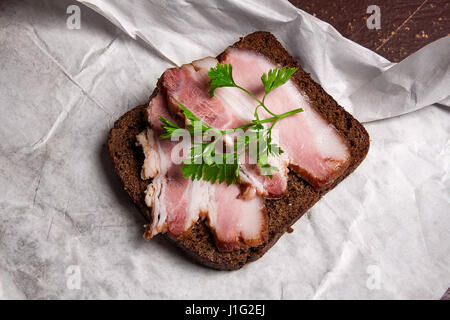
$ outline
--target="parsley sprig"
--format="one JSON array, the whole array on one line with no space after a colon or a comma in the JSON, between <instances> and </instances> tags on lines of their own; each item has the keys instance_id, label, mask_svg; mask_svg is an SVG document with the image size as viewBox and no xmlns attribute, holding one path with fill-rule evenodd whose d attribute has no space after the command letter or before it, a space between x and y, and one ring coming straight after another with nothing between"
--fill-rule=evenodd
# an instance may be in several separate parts
<instances>
[{"instance_id":1,"label":"parsley sprig","mask_svg":"<svg viewBox=\"0 0 450 320\"><path fill-rule=\"evenodd\" d=\"M183 176L195 180L204 180L213 183L217 182L229 185L240 181L239 170L239 160L241 156L250 151L256 152L258 165L262 174L272 177L274 172L279 170L268 163L269 155L278 156L284 152L280 147L272 141L272 130L276 123L282 119L303 111L301 107L281 114L274 114L265 104L265 100L268 94L288 81L298 68L276 68L261 76L261 80L264 86L265 94L261 100L246 89L235 83L232 74L232 64L219 64L210 69L208 73L210 80L207 86L210 97L214 97L215 89L223 87L233 87L241 90L250 96L258 103L254 112L254 119L248 124L232 129L223 130L212 127L202 121L186 107L179 103L180 108L188 120L186 128L193 137L196 132L202 132L207 139L200 141L193 140L189 157L185 159L181 168ZM233 139L233 152L224 153L216 152L216 145L223 142L223 137L240 130L246 130L245 135ZM165 131L160 138L169 138L178 136L181 128L176 124L161 116L162 127ZM261 120L258 111L262 107L271 117ZM267 128L263 125L267 123L272 123Z\"/></svg>"}]
</instances>

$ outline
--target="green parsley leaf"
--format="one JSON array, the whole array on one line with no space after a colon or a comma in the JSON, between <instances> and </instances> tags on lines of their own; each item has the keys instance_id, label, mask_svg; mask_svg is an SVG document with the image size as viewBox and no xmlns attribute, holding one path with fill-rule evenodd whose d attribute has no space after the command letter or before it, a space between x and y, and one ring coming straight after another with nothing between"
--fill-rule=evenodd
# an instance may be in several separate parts
<instances>
[{"instance_id":1,"label":"green parsley leaf","mask_svg":"<svg viewBox=\"0 0 450 320\"><path fill-rule=\"evenodd\" d=\"M210 82L206 85L209 89L209 94L211 98L214 97L214 93L215 89L222 87L232 87L236 86L232 76L232 64L227 64L223 65L219 63L217 63L216 67L210 69L208 73L209 79L210 77Z\"/></svg>"},{"instance_id":2,"label":"green parsley leaf","mask_svg":"<svg viewBox=\"0 0 450 320\"><path fill-rule=\"evenodd\" d=\"M174 123L167 119L161 116L159 118L162 123L162 127L165 131L164 133L159 136L163 139L169 138L175 135L176 130L180 129L180 127Z\"/></svg>"},{"instance_id":3,"label":"green parsley leaf","mask_svg":"<svg viewBox=\"0 0 450 320\"><path fill-rule=\"evenodd\" d=\"M276 69L269 70L268 75L264 73L261 77L261 79L263 83L266 95L278 87L286 83L291 77L298 69L299 68L289 68L283 67L282 69L274 68Z\"/></svg>"}]
</instances>

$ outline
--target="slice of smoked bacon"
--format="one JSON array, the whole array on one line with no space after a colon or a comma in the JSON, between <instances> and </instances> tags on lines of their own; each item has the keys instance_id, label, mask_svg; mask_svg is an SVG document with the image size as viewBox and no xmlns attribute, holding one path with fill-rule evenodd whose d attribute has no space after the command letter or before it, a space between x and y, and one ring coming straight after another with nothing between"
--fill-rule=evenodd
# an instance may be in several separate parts
<instances>
[{"instance_id":1,"label":"slice of smoked bacon","mask_svg":"<svg viewBox=\"0 0 450 320\"><path fill-rule=\"evenodd\" d=\"M261 175L255 168L248 165L241 166L241 171L244 182L253 186L259 194L265 197L278 197L286 191L287 183L287 166L294 170L297 174L319 190L332 185L335 180L349 165L350 154L348 146L331 123L327 122L314 108L305 94L299 90L291 79L287 83L274 90L266 97L265 102L272 112L279 114L298 108L303 108L304 112L280 120L275 127L277 142L285 152L281 157L272 157L269 162L280 169L273 179ZM213 98L209 98L208 89L204 86L210 81L206 72L218 62L213 58L206 58L178 68L168 69L163 76L163 84L167 90L169 105L169 109L174 114L180 115L178 101L186 106L204 122L216 128L229 129L251 122L254 117L253 113L257 102L244 92L236 88L217 88ZM228 49L223 56L223 63L233 65L233 77L236 83L250 91L261 100L264 94L264 89L261 79L261 75L278 66L259 53L241 49ZM269 113L261 111L260 118L269 118Z\"/></svg>"},{"instance_id":2,"label":"slice of smoked bacon","mask_svg":"<svg viewBox=\"0 0 450 320\"><path fill-rule=\"evenodd\" d=\"M319 114L314 108L308 98L296 85L293 81L289 81L271 92L265 99L265 103L273 113L280 114L300 107L305 111L280 120L276 126L280 145L289 158L289 167L318 190L323 189L333 184L336 178L342 175L343 171L349 166L350 154L349 148L334 126ZM245 88L262 100L264 93L264 87L261 80L261 75L278 66L263 55L255 51L232 48L228 48L224 54L222 63L233 65L233 77L236 83ZM268 113L261 112L263 118L269 118ZM234 88L220 88L228 91L237 90Z\"/></svg>"},{"instance_id":3,"label":"slice of smoked bacon","mask_svg":"<svg viewBox=\"0 0 450 320\"><path fill-rule=\"evenodd\" d=\"M238 185L213 184L203 181L193 181L182 176L180 166L172 161L172 151L178 142L159 138L162 131L159 116L163 116L171 121L176 122L168 113L165 94L159 93L150 102L147 112L148 116L149 128L138 135L138 144L142 146L146 157L142 171L143 178L154 178L147 188L145 200L147 205L151 208L152 220L146 231L146 237L150 238L159 233L167 233L173 238L181 237L192 228L199 218L205 218L214 236L217 247L222 251L230 251L238 249L244 246L256 246L261 244L267 239L268 233L267 218L264 208L264 199L258 196L250 200L244 200L239 197L240 191ZM144 175L148 172L152 175Z\"/></svg>"}]
</instances>

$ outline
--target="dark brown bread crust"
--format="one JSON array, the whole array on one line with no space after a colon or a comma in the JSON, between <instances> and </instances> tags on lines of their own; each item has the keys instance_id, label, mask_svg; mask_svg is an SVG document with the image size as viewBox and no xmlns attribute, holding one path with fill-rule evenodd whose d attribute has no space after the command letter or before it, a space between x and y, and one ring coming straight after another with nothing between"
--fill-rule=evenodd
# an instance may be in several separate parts
<instances>
[{"instance_id":1,"label":"dark brown bread crust","mask_svg":"<svg viewBox=\"0 0 450 320\"><path fill-rule=\"evenodd\" d=\"M266 200L266 205L269 221L269 237L267 242L259 246L225 253L217 250L210 232L203 221L197 222L190 233L184 239L175 241L167 237L196 261L209 267L221 270L237 270L247 263L258 259L275 244L278 239L310 208L327 192L332 189L355 169L365 157L369 148L369 135L361 124L348 113L311 78L308 74L300 68L293 77L294 81L308 96L316 110L332 123L349 144L351 153L350 165L341 177L336 180L329 188L317 192L313 187L293 173L289 172L288 189L288 194L280 200ZM143 155L141 150L135 146L135 136L146 127L145 110L147 105L142 105L128 112L117 120L110 132L108 139L108 148L114 164L115 169L123 183L125 189L147 219L150 215L150 211L144 203L144 191L149 181L141 181L140 172L143 161ZM256 32L240 39L233 47L255 50L263 54L278 64L293 67L300 67L273 35L267 32ZM157 94L157 87L151 98Z\"/></svg>"}]
</instances>

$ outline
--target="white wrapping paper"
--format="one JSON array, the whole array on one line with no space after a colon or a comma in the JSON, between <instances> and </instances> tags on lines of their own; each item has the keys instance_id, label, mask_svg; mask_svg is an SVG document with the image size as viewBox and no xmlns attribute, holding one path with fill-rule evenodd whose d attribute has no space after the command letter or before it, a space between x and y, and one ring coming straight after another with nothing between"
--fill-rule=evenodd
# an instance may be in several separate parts
<instances>
[{"instance_id":1,"label":"white wrapping paper","mask_svg":"<svg viewBox=\"0 0 450 320\"><path fill-rule=\"evenodd\" d=\"M450 285L450 120L448 106L450 89L450 37L438 40L398 64L394 64L339 35L332 27L282 1L117 1L81 1L81 29L67 29L67 8L72 1L4 1L0 5L0 133L0 298L267 298L271 299L326 298L439 298ZM136 105L146 102L159 76L166 68L206 56L215 56L240 37L257 30L271 31L318 82L340 103L366 125L371 137L371 150L360 167L294 225L295 232L284 236L263 258L235 272L218 272L193 264L161 237L148 242L142 239L142 219L127 197L114 173L105 146L108 131L119 116Z\"/></svg>"}]
</instances>

